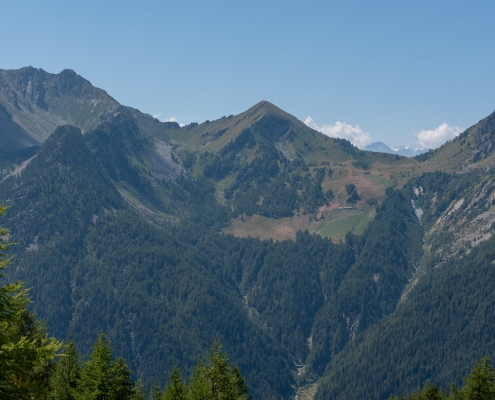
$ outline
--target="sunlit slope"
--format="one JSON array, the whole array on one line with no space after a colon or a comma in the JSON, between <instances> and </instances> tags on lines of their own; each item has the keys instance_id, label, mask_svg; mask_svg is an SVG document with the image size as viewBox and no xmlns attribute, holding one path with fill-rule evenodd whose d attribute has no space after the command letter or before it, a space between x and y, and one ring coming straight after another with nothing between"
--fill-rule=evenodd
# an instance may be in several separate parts
<instances>
[{"instance_id":1,"label":"sunlit slope","mask_svg":"<svg viewBox=\"0 0 495 400\"><path fill-rule=\"evenodd\" d=\"M340 141L326 136L308 127L301 121L267 101L262 101L246 111L235 116L223 117L214 121L207 121L199 125L194 124L188 125L179 130L168 130L169 141L175 142L180 151L203 152L218 152L233 140L246 129L252 129L275 144L280 153L289 159L300 157L307 163L317 166L351 162L357 160L345 148ZM406 157L396 157L390 154L369 152L363 152L366 163L381 172L385 172L390 176L395 174L397 179L402 179L400 171L409 171L415 163Z\"/></svg>"},{"instance_id":2,"label":"sunlit slope","mask_svg":"<svg viewBox=\"0 0 495 400\"><path fill-rule=\"evenodd\" d=\"M414 160L389 154L361 151L345 140L330 138L310 128L298 119L266 101L262 101L245 112L236 116L224 117L215 121L207 121L199 125L194 124L160 133L171 142L192 175L197 177L206 176L215 181L217 201L233 209L233 220L224 232L243 237L252 236L277 239L294 238L297 230L304 229L337 239L342 238L347 232L362 233L368 222L373 218L374 206L384 200L386 187L402 185L417 172L418 163ZM272 199L274 188L282 186L289 188L292 177L303 174L304 179L315 179L322 168L326 172L318 184L324 194L331 190L332 195L314 207L303 206L301 198L307 195L308 187L297 189L298 200L292 207L285 204L290 202L288 193L282 195L283 190L278 190L279 195L277 200ZM349 205L347 185L355 185L359 197ZM278 212L263 210L265 201L272 201L271 209L278 208ZM250 202L251 206L237 207L242 196L244 202ZM352 207L353 212L342 212L341 207ZM291 211L279 211L284 203ZM255 169L262 163L262 168Z\"/></svg>"}]
</instances>

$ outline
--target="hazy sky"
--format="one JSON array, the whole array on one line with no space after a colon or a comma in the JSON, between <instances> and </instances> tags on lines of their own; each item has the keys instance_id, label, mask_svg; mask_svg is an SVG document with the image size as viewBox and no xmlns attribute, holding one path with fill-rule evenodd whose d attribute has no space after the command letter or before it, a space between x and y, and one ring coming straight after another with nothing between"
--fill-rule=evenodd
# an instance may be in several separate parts
<instances>
[{"instance_id":1,"label":"hazy sky","mask_svg":"<svg viewBox=\"0 0 495 400\"><path fill-rule=\"evenodd\" d=\"M14 69L30 65L55 73L69 67L106 91L118 101L164 120L172 117L182 123L200 122L242 112L261 100L267 100L327 134L345 136L361 146L373 141L434 147L490 114L495 109L495 1L419 1L288 1L186 1L63 1L2 1L0 9L0 69Z\"/></svg>"}]
</instances>

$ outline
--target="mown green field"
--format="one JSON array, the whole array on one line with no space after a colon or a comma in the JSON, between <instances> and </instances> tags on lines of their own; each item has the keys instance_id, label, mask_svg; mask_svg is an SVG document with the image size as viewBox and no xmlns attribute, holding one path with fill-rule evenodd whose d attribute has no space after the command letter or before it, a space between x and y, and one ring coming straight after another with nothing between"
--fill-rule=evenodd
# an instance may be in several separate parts
<instances>
[{"instance_id":1,"label":"mown green field","mask_svg":"<svg viewBox=\"0 0 495 400\"><path fill-rule=\"evenodd\" d=\"M358 235L363 233L369 222L373 220L375 213L374 207L364 211L358 210L336 210L331 212L324 222L322 222L314 232L324 237L330 237L334 241L344 238L347 232L351 232Z\"/></svg>"}]
</instances>

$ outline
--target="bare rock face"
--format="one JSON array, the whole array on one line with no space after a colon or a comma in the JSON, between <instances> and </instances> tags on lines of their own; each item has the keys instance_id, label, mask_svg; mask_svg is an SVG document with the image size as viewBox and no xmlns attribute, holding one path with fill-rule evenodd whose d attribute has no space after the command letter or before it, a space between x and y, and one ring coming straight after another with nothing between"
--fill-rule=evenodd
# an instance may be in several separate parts
<instances>
[{"instance_id":1,"label":"bare rock face","mask_svg":"<svg viewBox=\"0 0 495 400\"><path fill-rule=\"evenodd\" d=\"M169 180L175 180L185 169L178 163L175 155L174 155L172 146L157 139L156 138L154 151L150 154L152 174L159 178Z\"/></svg>"}]
</instances>

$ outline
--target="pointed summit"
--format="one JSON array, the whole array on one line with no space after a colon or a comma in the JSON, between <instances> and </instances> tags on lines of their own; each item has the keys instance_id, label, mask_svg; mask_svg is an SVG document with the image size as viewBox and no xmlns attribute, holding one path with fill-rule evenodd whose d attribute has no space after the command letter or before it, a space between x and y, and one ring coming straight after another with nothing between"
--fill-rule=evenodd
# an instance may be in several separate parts
<instances>
[{"instance_id":1,"label":"pointed summit","mask_svg":"<svg viewBox=\"0 0 495 400\"><path fill-rule=\"evenodd\" d=\"M243 113L238 115L246 119L253 122L253 123L258 121L262 118L266 116L273 116L282 118L287 120L294 124L301 124L306 127L302 122L292 115L284 111L272 103L264 100L258 103Z\"/></svg>"},{"instance_id":2,"label":"pointed summit","mask_svg":"<svg viewBox=\"0 0 495 400\"><path fill-rule=\"evenodd\" d=\"M259 134L275 143L284 135L289 135L288 139L292 140L298 135L308 135L313 137L317 135L323 136L307 126L301 121L292 115L284 111L275 105L265 100L262 100L244 112L234 116L224 117L214 121L207 121L198 125L192 124L185 127L178 132L170 132L172 138L183 144L185 148L195 149L202 148L209 151L217 151L239 135L246 129L251 129Z\"/></svg>"}]
</instances>

